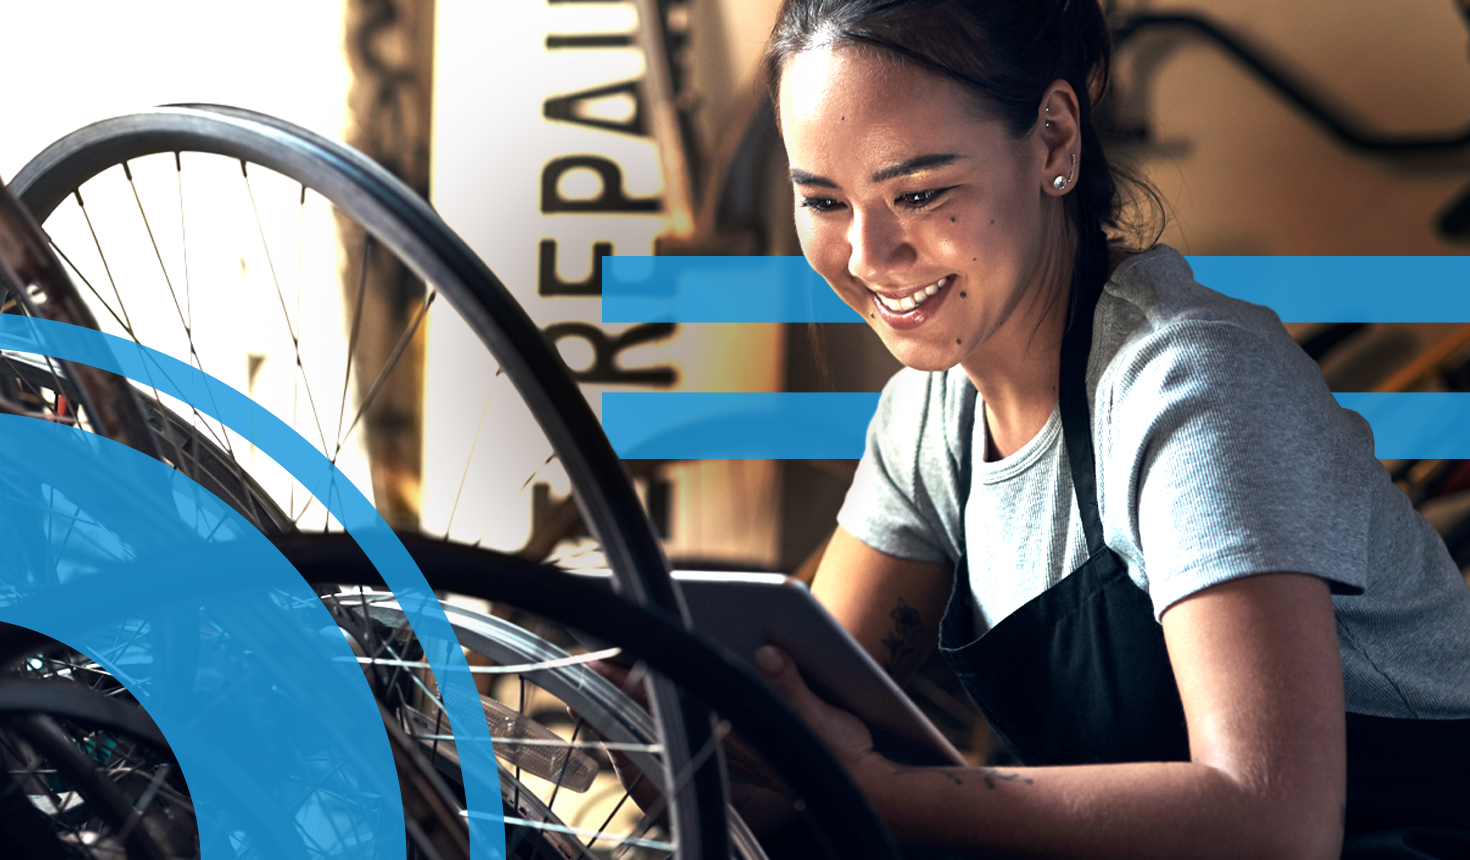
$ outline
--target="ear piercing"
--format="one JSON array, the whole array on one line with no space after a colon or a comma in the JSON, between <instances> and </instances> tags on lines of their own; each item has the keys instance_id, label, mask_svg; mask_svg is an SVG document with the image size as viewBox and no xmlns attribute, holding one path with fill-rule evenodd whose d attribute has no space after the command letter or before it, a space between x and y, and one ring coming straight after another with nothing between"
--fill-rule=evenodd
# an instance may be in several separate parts
<instances>
[{"instance_id":1,"label":"ear piercing","mask_svg":"<svg viewBox=\"0 0 1470 860\"><path fill-rule=\"evenodd\" d=\"M1052 182L1054 188L1058 191L1065 191L1075 178L1076 166L1076 153L1071 153L1071 168L1068 176L1057 175ZM1044 120L1044 128L1049 129L1054 125L1050 120ZM1050 114L1051 110L1049 106L1044 108L1044 113Z\"/></svg>"},{"instance_id":2,"label":"ear piercing","mask_svg":"<svg viewBox=\"0 0 1470 860\"><path fill-rule=\"evenodd\" d=\"M1068 176L1057 175L1054 179L1052 184L1055 189L1059 191L1065 190L1075 177L1076 163L1076 153L1071 153L1071 170Z\"/></svg>"}]
</instances>

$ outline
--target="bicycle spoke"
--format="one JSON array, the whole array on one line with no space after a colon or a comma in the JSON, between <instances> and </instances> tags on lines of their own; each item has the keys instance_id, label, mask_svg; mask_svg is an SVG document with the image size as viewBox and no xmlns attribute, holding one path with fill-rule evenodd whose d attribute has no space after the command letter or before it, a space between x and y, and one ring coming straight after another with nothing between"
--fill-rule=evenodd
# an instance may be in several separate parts
<instances>
[{"instance_id":1,"label":"bicycle spoke","mask_svg":"<svg viewBox=\"0 0 1470 860\"><path fill-rule=\"evenodd\" d=\"M566 775L566 769L571 759L571 755L565 755L562 760L562 764L555 781L551 796L546 805L549 810L553 809L557 795L561 788ZM584 724L583 718L578 717L575 724L570 741L572 747L574 747Z\"/></svg>"},{"instance_id":2,"label":"bicycle spoke","mask_svg":"<svg viewBox=\"0 0 1470 860\"><path fill-rule=\"evenodd\" d=\"M185 287L185 306L188 324L191 328L193 323L192 306L192 292L190 282L189 261L185 209L182 176L181 152L175 151L174 156L180 214L180 238L181 256Z\"/></svg>"},{"instance_id":3,"label":"bicycle spoke","mask_svg":"<svg viewBox=\"0 0 1470 860\"><path fill-rule=\"evenodd\" d=\"M168 290L171 299L189 345L190 354L199 369L203 370L195 345L190 324L179 301L156 241L138 191L128 162L124 161L122 166L140 216L150 241L151 246Z\"/></svg>"},{"instance_id":4,"label":"bicycle spoke","mask_svg":"<svg viewBox=\"0 0 1470 860\"><path fill-rule=\"evenodd\" d=\"M565 825L546 822L537 822L514 816L505 816L504 820L507 825L550 832L562 833L579 837L595 833L587 828L576 828ZM642 834L632 837L623 837L613 836L604 838L616 840L624 851L633 847L642 847L660 851L673 851L677 846L667 841L640 838Z\"/></svg>"},{"instance_id":5,"label":"bicycle spoke","mask_svg":"<svg viewBox=\"0 0 1470 860\"><path fill-rule=\"evenodd\" d=\"M153 801L161 787L163 780L168 776L168 766L164 765L158 771L144 792L135 803L133 811L117 838L121 841L125 841L135 828L142 820L146 811Z\"/></svg>"},{"instance_id":6,"label":"bicycle spoke","mask_svg":"<svg viewBox=\"0 0 1470 860\"><path fill-rule=\"evenodd\" d=\"M72 274L84 284L98 302L127 334L137 343L137 338L131 330L130 325L124 321L112 307L98 292L92 284L58 244L48 239L48 243L52 250L66 265Z\"/></svg>"},{"instance_id":7,"label":"bicycle spoke","mask_svg":"<svg viewBox=\"0 0 1470 860\"><path fill-rule=\"evenodd\" d=\"M430 307L437 296L437 292L430 289L412 321L402 334L356 412L346 432L338 439L331 459L334 464L346 440L353 432L398 363L404 352L421 325Z\"/></svg>"},{"instance_id":8,"label":"bicycle spoke","mask_svg":"<svg viewBox=\"0 0 1470 860\"><path fill-rule=\"evenodd\" d=\"M494 392L496 382L502 375L502 370L499 367L492 378L490 391L487 395L472 441L469 453L466 458L455 496L444 531L444 541L449 541L454 518L457 511L470 470Z\"/></svg>"},{"instance_id":9,"label":"bicycle spoke","mask_svg":"<svg viewBox=\"0 0 1470 860\"><path fill-rule=\"evenodd\" d=\"M676 795L688 785L696 773L715 752L730 730L729 722L721 720L715 727L708 741L691 757L689 761L675 776L672 787L662 793L646 812L635 831L635 837L640 837L655 824L667 807L669 797ZM613 854L612 860L618 860L626 850L626 846Z\"/></svg>"},{"instance_id":10,"label":"bicycle spoke","mask_svg":"<svg viewBox=\"0 0 1470 860\"><path fill-rule=\"evenodd\" d=\"M554 452L529 476L525 479L514 496L488 524L474 543L473 546L481 546L491 530L510 510L546 467L558 458Z\"/></svg>"},{"instance_id":11,"label":"bicycle spoke","mask_svg":"<svg viewBox=\"0 0 1470 860\"><path fill-rule=\"evenodd\" d=\"M592 652L539 662L500 666L469 666L470 674L501 675L523 675L529 673L573 666L616 657L622 653L622 648L610 648ZM389 659L375 657L364 656L354 658L359 664L388 666L413 669L431 669L431 664L424 661L404 660L396 657Z\"/></svg>"},{"instance_id":12,"label":"bicycle spoke","mask_svg":"<svg viewBox=\"0 0 1470 860\"><path fill-rule=\"evenodd\" d=\"M365 233L364 239L359 281L352 312L348 349L343 376L342 392L339 404L339 413L335 437L340 440L342 436L342 424L344 419L351 375L356 355L356 350L365 300L368 273L371 257L372 235Z\"/></svg>"},{"instance_id":13,"label":"bicycle spoke","mask_svg":"<svg viewBox=\"0 0 1470 860\"><path fill-rule=\"evenodd\" d=\"M288 332L291 338L295 361L296 370L301 376L302 383L322 445L322 450L326 451L327 443L300 351L299 334L293 327L276 271L248 172L246 160L240 159L241 174L244 181L262 246Z\"/></svg>"},{"instance_id":14,"label":"bicycle spoke","mask_svg":"<svg viewBox=\"0 0 1470 860\"><path fill-rule=\"evenodd\" d=\"M118 303L118 307L122 314L121 322L127 332L136 340L129 315L120 293L98 236L80 192L80 188L76 188L72 193L82 214L99 255L103 267Z\"/></svg>"},{"instance_id":15,"label":"bicycle spoke","mask_svg":"<svg viewBox=\"0 0 1470 860\"><path fill-rule=\"evenodd\" d=\"M604 833L631 796L644 779L645 775L641 771L626 788L622 796L603 822L584 845L590 848Z\"/></svg>"}]
</instances>

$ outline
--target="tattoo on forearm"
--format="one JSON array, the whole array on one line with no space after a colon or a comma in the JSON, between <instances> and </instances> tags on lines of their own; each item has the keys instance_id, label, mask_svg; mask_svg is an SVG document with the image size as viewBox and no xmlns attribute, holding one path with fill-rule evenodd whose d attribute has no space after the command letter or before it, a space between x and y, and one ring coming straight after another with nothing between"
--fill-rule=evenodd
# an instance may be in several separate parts
<instances>
[{"instance_id":1,"label":"tattoo on forearm","mask_svg":"<svg viewBox=\"0 0 1470 860\"><path fill-rule=\"evenodd\" d=\"M998 782L1017 782L1029 785L1035 783L1032 779L1023 777L1018 773L1004 773L992 767L984 767L981 772L987 788L994 789Z\"/></svg>"},{"instance_id":2,"label":"tattoo on forearm","mask_svg":"<svg viewBox=\"0 0 1470 860\"><path fill-rule=\"evenodd\" d=\"M995 789L1000 782L1011 782L1029 785L1034 784L1034 780L1017 773L1006 773L992 767L972 768L914 768L902 767L896 771L901 774L918 773L936 773L948 779L957 785L964 785L964 776L974 776L977 771L988 789Z\"/></svg>"},{"instance_id":3,"label":"tattoo on forearm","mask_svg":"<svg viewBox=\"0 0 1470 860\"><path fill-rule=\"evenodd\" d=\"M888 650L888 656L883 662L884 669L891 674L895 671L901 660L915 651L915 643L923 627L919 612L908 605L904 600L900 598L897 607L889 614L894 623L891 631L881 642Z\"/></svg>"}]
</instances>

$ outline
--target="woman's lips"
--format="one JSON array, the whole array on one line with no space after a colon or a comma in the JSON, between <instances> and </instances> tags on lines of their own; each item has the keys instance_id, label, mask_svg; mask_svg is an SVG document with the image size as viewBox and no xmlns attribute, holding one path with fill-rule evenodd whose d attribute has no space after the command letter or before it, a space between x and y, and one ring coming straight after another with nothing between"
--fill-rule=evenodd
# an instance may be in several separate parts
<instances>
[{"instance_id":1,"label":"woman's lips","mask_svg":"<svg viewBox=\"0 0 1470 860\"><path fill-rule=\"evenodd\" d=\"M890 310L896 313L906 312L914 309L945 286L950 277L946 276L933 283L900 297L894 298L887 297L875 292L880 302Z\"/></svg>"},{"instance_id":2,"label":"woman's lips","mask_svg":"<svg viewBox=\"0 0 1470 860\"><path fill-rule=\"evenodd\" d=\"M951 290L945 288L954 282L954 275L948 275L931 284L896 298L872 292L872 301L877 313L890 328L901 330L911 329L921 325L934 316Z\"/></svg>"}]
</instances>

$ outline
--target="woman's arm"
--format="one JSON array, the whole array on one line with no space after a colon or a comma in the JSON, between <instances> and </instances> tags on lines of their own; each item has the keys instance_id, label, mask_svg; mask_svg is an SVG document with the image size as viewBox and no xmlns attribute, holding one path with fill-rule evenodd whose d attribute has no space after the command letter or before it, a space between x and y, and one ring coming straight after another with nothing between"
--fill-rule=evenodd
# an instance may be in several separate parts
<instances>
[{"instance_id":1,"label":"woman's arm","mask_svg":"<svg viewBox=\"0 0 1470 860\"><path fill-rule=\"evenodd\" d=\"M813 595L901 685L911 679L937 642L938 627L952 586L953 570L946 564L913 561L890 556L870 547L839 526L824 554L812 584Z\"/></svg>"},{"instance_id":2,"label":"woman's arm","mask_svg":"<svg viewBox=\"0 0 1470 860\"><path fill-rule=\"evenodd\" d=\"M804 687L789 661L766 676L824 735L901 840L964 852L990 850L1027 856L1106 858L1336 858L1340 852L1345 794L1345 725L1341 669L1330 595L1323 579L1295 574L1271 574L1236 580L1206 589L1172 606L1163 616L1164 633L1188 723L1192 761L1040 768L973 769L901 767L875 754L858 720L821 702Z\"/></svg>"}]
</instances>

